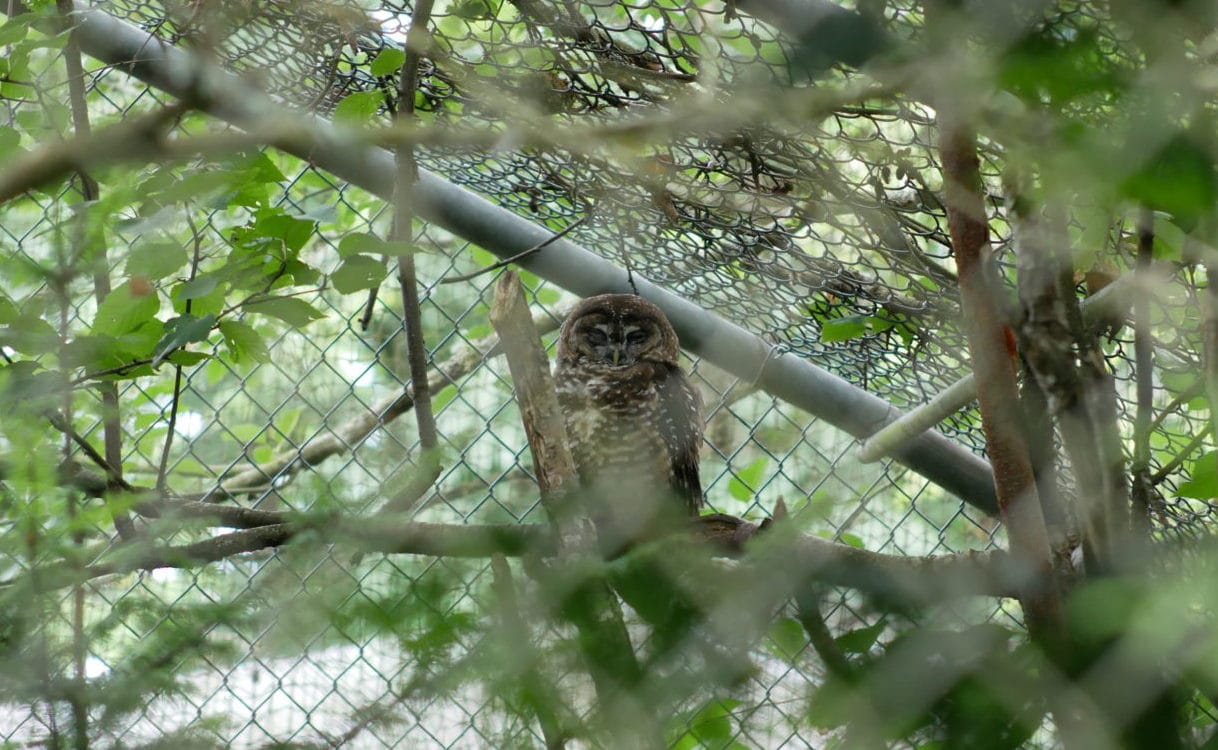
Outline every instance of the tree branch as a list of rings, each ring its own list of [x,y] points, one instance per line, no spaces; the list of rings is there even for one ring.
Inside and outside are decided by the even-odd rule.
[[[966,127],[950,121],[941,123],[940,148],[943,166],[945,206],[957,265],[971,358],[976,379],[987,448],[993,470],[1000,514],[1008,532],[1014,558],[1035,569],[1048,581],[1052,581],[1053,570],[1051,552],[1031,465],[1023,435],[1010,332],[995,302],[1001,293],[990,259],[983,255],[989,252],[988,226],[982,192],[975,137]],[[1031,631],[1049,634],[1060,613],[1060,602],[1053,585],[1046,585],[1021,597]]]
[[[135,543],[148,548],[144,555],[119,562],[103,558],[105,566],[90,568],[90,579],[121,572],[162,568],[190,568],[247,552],[281,546],[306,530],[325,540],[348,544],[368,552],[472,558],[533,555],[545,557],[556,555],[558,543],[551,527],[543,524],[435,524],[381,518],[375,521],[331,515],[308,516],[286,511],[271,511],[161,498],[154,489],[136,487],[132,508],[142,516],[163,520],[183,519],[250,532],[273,527],[278,531],[234,537],[227,535],[189,545],[155,547],[146,537]],[[904,603],[920,605],[971,595],[1012,597],[1034,579],[1034,570],[1019,568],[1018,562],[1002,551],[964,553],[950,556],[911,557],[873,552],[811,536],[797,535],[783,542],[782,557],[798,564],[811,580],[822,585],[844,586]],[[710,514],[691,520],[689,528],[669,532],[693,537],[710,546],[715,555],[751,561],[751,541],[766,532],[757,524],[725,514]],[[90,495],[108,491],[104,477],[81,470],[64,478]],[[60,578],[50,589],[70,585],[72,580]],[[40,579],[56,566],[39,569]]]
[[[637,658],[617,600],[592,559],[598,546],[591,522],[581,516],[573,500],[579,482],[546,355],[530,318],[519,275],[510,270],[497,280],[490,318],[501,338],[513,380],[513,387],[531,452],[543,504],[558,539],[558,569],[547,570],[545,584],[555,589],[558,612],[576,626],[578,644],[593,680],[609,732],[626,746],[658,748],[664,745],[657,717],[639,689],[645,676]]]

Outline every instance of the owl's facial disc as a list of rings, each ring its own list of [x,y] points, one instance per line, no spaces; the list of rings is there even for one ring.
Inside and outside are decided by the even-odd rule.
[[[581,328],[583,348],[590,359],[616,367],[626,367],[635,364],[651,344],[652,334],[645,322],[628,319],[624,320],[615,319],[599,321],[591,320]]]

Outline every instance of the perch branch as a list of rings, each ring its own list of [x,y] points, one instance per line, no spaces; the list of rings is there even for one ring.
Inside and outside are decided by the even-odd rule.
[[[104,559],[112,568],[92,568],[89,578],[132,570],[195,566],[236,554],[279,546],[305,530],[373,552],[451,557],[486,558],[498,553],[511,558],[526,555],[553,556],[557,549],[557,539],[548,524],[443,524],[400,521],[395,519],[351,519],[335,516],[311,517],[291,512],[248,509],[205,502],[164,499],[153,488],[133,487],[133,509],[143,516],[167,520],[186,519],[210,526],[252,531],[269,527],[283,529],[282,533],[238,537],[241,542],[206,540],[195,545],[154,547],[145,558],[129,559],[122,565]],[[928,557],[911,557],[873,552],[814,537],[796,535],[781,553],[805,568],[810,579],[821,585],[843,586],[913,604],[925,604],[961,596],[977,595],[1011,597],[1032,578],[1031,571],[1017,569],[1009,555],[999,551]],[[760,525],[724,514],[710,514],[691,520],[692,529],[672,533],[692,534],[721,556],[746,560],[750,541],[765,532]],[[104,477],[81,469],[66,472],[63,480],[91,495],[100,495],[110,490]],[[208,544],[225,547],[225,555],[210,549]],[[57,587],[71,584],[61,576]],[[144,538],[137,544],[152,544]]]

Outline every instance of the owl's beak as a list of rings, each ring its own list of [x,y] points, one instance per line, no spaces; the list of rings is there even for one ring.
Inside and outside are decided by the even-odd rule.
[[[619,365],[621,354],[621,349],[618,347],[612,347],[612,362],[615,367]]]

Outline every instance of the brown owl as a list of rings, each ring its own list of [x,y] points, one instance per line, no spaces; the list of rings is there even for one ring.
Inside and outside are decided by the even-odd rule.
[[[657,515],[696,515],[704,501],[698,473],[698,455],[704,428],[698,392],[678,365],[679,341],[664,313],[655,305],[636,295],[609,294],[587,298],[574,309],[562,326],[558,342],[555,379],[574,458],[582,483],[595,506],[591,510],[601,529],[608,520],[620,535],[633,536],[653,523]]]

